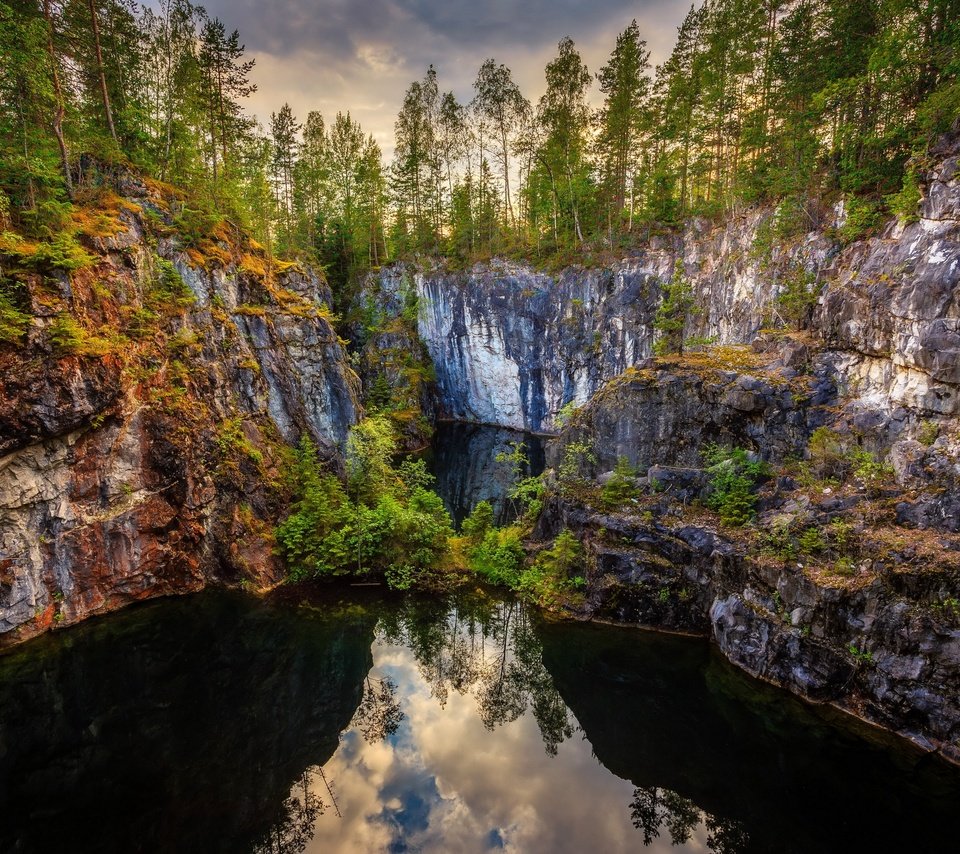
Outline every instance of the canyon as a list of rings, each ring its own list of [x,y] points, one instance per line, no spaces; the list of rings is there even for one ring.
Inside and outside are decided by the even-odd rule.
[[[889,221],[878,234],[844,245],[837,235],[846,215],[841,202],[807,233],[777,237],[777,209],[748,209],[717,224],[694,219],[682,231],[651,234],[643,247],[608,260],[546,272],[528,263],[498,258],[457,271],[438,260],[392,264],[370,273],[356,302],[376,315],[376,330],[352,351],[334,330],[330,291],[321,275],[296,265],[275,266],[237,229],[192,244],[172,227],[176,201],[162,188],[125,173],[115,182],[121,205],[113,233],[84,238],[93,266],[25,277],[33,319],[24,346],[0,345],[0,643],[14,643],[150,597],[195,591],[213,583],[267,590],[285,577],[268,535],[286,506],[280,467],[285,449],[308,434],[336,470],[351,426],[363,416],[362,392],[377,379],[402,390],[419,417],[410,437],[439,418],[549,434],[546,465],[556,471],[570,448],[590,447],[584,479],[602,483],[622,457],[636,473],[638,508],[608,512],[585,493],[550,496],[536,527],[532,550],[570,529],[585,543],[588,562],[582,616],[706,635],[736,666],[812,700],[828,702],[906,736],[925,749],[960,760],[960,569],[960,141],[949,136],[935,149],[915,221]],[[706,484],[702,451],[707,443],[744,447],[775,472],[804,457],[815,430],[826,427],[844,443],[888,462],[890,479],[877,489],[854,483],[811,490],[785,474],[760,487],[758,527],[853,525],[862,547],[845,573],[763,552],[757,539],[719,525],[702,506]],[[685,318],[684,338],[704,343],[678,356],[655,355],[657,306],[677,271],[690,286],[695,307]],[[91,338],[111,324],[127,330],[116,346],[56,346],[50,332],[66,315],[78,319]],[[808,315],[793,325],[781,317],[783,293],[799,280],[812,297]]]

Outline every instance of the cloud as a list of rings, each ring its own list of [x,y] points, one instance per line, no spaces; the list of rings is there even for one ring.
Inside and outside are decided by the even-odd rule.
[[[329,122],[338,111],[349,112],[378,140],[387,160],[392,156],[393,125],[406,88],[432,64],[436,66],[441,87],[467,102],[472,96],[472,83],[481,62],[491,56],[508,65],[528,98],[535,102],[543,90],[543,69],[563,35],[572,35],[590,70],[596,71],[609,55],[617,33],[636,17],[652,50],[654,61],[662,61],[669,52],[676,28],[689,6],[677,0],[529,0],[521,3],[502,0],[277,0],[206,0],[208,14],[221,18],[229,29],[238,29],[249,53],[258,60],[252,76],[259,88],[250,101],[250,108],[266,128],[270,114],[287,101],[301,120],[309,110],[320,110]]]

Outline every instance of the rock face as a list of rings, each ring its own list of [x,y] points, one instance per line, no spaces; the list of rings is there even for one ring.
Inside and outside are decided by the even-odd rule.
[[[24,341],[0,348],[0,644],[14,641],[149,597],[197,590],[214,578],[270,585],[283,576],[266,532],[285,502],[276,476],[280,446],[309,434],[327,456],[334,460],[359,412],[358,382],[324,310],[330,296],[321,277],[295,267],[267,272],[264,255],[240,234],[225,231],[208,239],[202,249],[183,249],[171,227],[170,200],[132,181],[113,236],[84,238],[93,263],[71,273],[20,274],[33,320]]]
[[[960,626],[953,611],[936,606],[946,589],[955,589],[956,577],[893,555],[881,575],[850,585],[816,582],[799,565],[754,559],[742,545],[703,525],[668,516],[645,520],[596,512],[579,504],[554,499],[541,517],[539,534],[546,538],[569,528],[587,543],[592,565],[588,576],[588,613],[610,620],[708,635],[730,661],[750,673],[813,700],[830,703],[908,737],[923,747],[960,762]]]
[[[692,290],[697,309],[687,320],[685,333],[721,344],[748,344],[779,315],[778,296],[800,275],[820,297],[813,324],[816,339],[832,352],[841,387],[887,410],[902,406],[937,415],[960,414],[960,296],[960,187],[957,170],[959,142],[954,137],[934,152],[940,163],[929,175],[918,221],[905,226],[892,221],[878,236],[841,248],[827,226],[782,243],[771,237],[776,211],[762,210],[731,218],[718,227],[695,219],[682,234],[651,239],[646,248],[601,268],[570,267],[555,276],[507,261],[495,261],[458,272],[393,265],[383,268],[366,294],[390,317],[400,312],[398,301],[384,296],[412,288],[419,299],[418,331],[435,367],[441,413],[447,417],[548,433],[557,428],[557,414],[566,403],[582,404],[607,381],[650,357],[655,339],[654,320],[663,285],[671,280],[678,262]]]
[[[696,466],[701,463],[704,446],[709,443],[749,447],[766,459],[781,460],[790,456],[802,456],[811,432],[825,422],[824,405],[836,403],[836,388],[826,373],[787,378],[780,374],[761,369],[752,374],[738,372],[722,365],[701,369],[680,363],[630,371],[605,386],[570,422],[557,440],[548,444],[548,461],[553,467],[560,464],[565,448],[573,443],[588,444],[595,457],[591,473],[611,471],[621,457],[643,473],[659,462],[671,466]]]

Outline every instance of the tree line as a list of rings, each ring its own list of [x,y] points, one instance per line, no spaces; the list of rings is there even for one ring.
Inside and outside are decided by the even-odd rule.
[[[710,0],[689,9],[668,59],[656,68],[636,20],[618,34],[607,62],[597,71],[587,68],[571,37],[563,39],[545,69],[544,93],[534,102],[524,95],[506,64],[488,58],[478,70],[469,102],[443,91],[433,65],[407,89],[395,125],[395,154],[386,166],[379,145],[347,112],[327,120],[314,110],[301,119],[283,104],[263,129],[243,106],[255,89],[253,65],[238,34],[188,0],[161,0],[151,10],[128,0],[9,0],[0,4],[0,224],[41,236],[62,227],[71,204],[103,164],[130,166],[187,191],[190,205],[239,221],[274,253],[323,263],[336,284],[398,255],[421,252],[471,259],[497,252],[540,253],[629,245],[656,227],[678,225],[691,216],[718,217],[761,203],[776,203],[779,233],[800,232],[821,224],[826,205],[843,197],[849,219],[865,231],[890,212],[913,215],[928,144],[960,115],[960,0]],[[602,105],[590,106],[594,86]]]

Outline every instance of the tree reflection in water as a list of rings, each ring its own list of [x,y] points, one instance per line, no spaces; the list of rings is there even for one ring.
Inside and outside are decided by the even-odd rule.
[[[368,674],[365,678],[362,698],[349,727],[357,728],[368,743],[374,743],[385,739],[396,732],[404,716],[397,698],[397,685],[388,678],[376,679]]]
[[[267,835],[256,843],[253,850],[254,854],[298,854],[304,850],[313,837],[317,818],[332,808],[339,818],[340,812],[333,788],[321,767],[315,766],[305,769],[282,806],[277,819]],[[321,787],[326,794],[325,798],[317,792]]]
[[[459,600],[452,610],[424,608],[423,604],[400,609],[382,619],[377,629],[377,638],[384,643],[408,646],[414,654],[420,675],[443,708],[451,690],[461,695],[472,692],[480,718],[487,730],[515,721],[530,709],[539,727],[547,753],[555,755],[560,744],[574,733],[571,718],[543,663],[541,645],[534,630],[529,610],[520,603],[496,601],[485,597],[466,597]]]
[[[715,854],[735,854],[745,849],[748,841],[748,836],[741,824],[735,821],[717,818],[705,812],[690,800],[668,789],[653,787],[636,787],[630,806],[632,824],[643,833],[644,846],[649,846],[659,837],[661,828],[666,828],[672,846],[683,845],[689,841],[694,831],[701,823],[708,829],[707,849]]]

